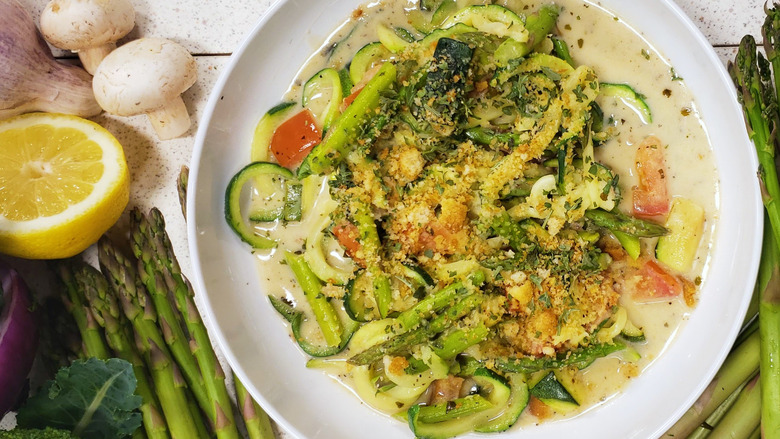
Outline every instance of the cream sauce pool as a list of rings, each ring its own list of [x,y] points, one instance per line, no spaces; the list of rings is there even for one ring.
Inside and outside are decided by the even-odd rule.
[[[570,52],[575,62],[593,67],[602,82],[628,83],[643,95],[653,114],[653,123],[643,124],[636,113],[618,99],[600,97],[598,101],[605,115],[614,117],[617,135],[596,150],[597,159],[619,173],[625,211],[631,211],[630,188],[636,184],[634,161],[636,147],[646,136],[655,135],[665,144],[668,189],[671,196],[684,196],[704,208],[706,215],[705,229],[694,265],[686,277],[694,281],[706,277],[714,232],[717,223],[719,182],[706,129],[702,124],[695,99],[663,55],[625,22],[596,3],[577,0],[556,0],[562,10],[557,26],[557,34],[569,44]],[[634,363],[626,363],[615,357],[601,358],[583,372],[582,383],[589,391],[580,411],[585,411],[614,396],[665,350],[695,308],[690,308],[680,299],[651,303],[636,303],[625,294],[620,303],[627,309],[631,321],[644,330],[648,342],[635,346],[642,358]],[[325,44],[313,43],[313,54],[286,92],[285,98],[299,102],[302,84],[317,71],[327,66],[338,68],[346,66],[353,54],[365,44],[376,41],[375,24],[380,23],[408,28],[406,10],[415,9],[417,0],[387,0],[368,4],[358,10],[330,36]],[[269,253],[256,253],[263,291],[295,301],[306,312],[307,304],[289,269],[283,266],[283,251],[276,250]],[[276,225],[264,228],[280,241],[278,249],[300,249],[307,233],[318,219],[304,213],[304,221],[283,227]],[[547,2],[528,0],[521,3],[516,0],[505,0],[496,2],[529,13]],[[538,421],[525,413],[518,424],[531,424]],[[335,245],[330,254],[334,260],[342,259]],[[333,374],[335,378],[348,383],[348,377]]]

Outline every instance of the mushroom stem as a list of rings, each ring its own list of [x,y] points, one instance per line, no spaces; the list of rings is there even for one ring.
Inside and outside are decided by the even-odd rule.
[[[191,124],[189,114],[182,98],[179,96],[170,101],[164,106],[147,114],[148,117],[158,136],[162,140],[169,140],[183,135],[189,128]]]
[[[94,73],[101,61],[112,51],[116,48],[116,43],[109,43],[104,45],[83,49],[78,51],[78,55],[84,68],[90,75],[94,75]]]

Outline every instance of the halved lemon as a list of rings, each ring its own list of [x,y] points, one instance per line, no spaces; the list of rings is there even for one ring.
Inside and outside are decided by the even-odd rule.
[[[117,221],[127,204],[129,197],[129,178],[123,148],[113,135],[96,123],[72,115],[32,113],[0,121],[0,253],[31,259],[53,259],[70,257],[86,249]]]

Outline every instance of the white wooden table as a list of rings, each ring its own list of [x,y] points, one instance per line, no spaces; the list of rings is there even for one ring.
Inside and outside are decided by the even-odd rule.
[[[276,0],[133,0],[136,12],[136,28],[121,42],[140,37],[157,37],[171,39],[183,45],[196,57],[199,77],[197,83],[183,95],[194,124],[186,135],[178,139],[163,141],[157,139],[144,116],[125,118],[102,115],[93,119],[113,133],[124,147],[132,178],[130,207],[140,207],[143,211],[155,206],[163,212],[168,224],[168,230],[185,274],[191,272],[184,221],[181,215],[176,190],[176,180],[181,166],[189,164],[199,120],[212,89],[222,71],[226,67],[231,54]],[[736,54],[736,47],[744,34],[752,33],[760,43],[764,0],[675,0],[692,19],[714,47],[724,63]],[[20,0],[36,19],[48,0]],[[61,57],[73,57],[58,50],[55,54]],[[117,227],[126,224],[126,215]],[[290,436],[280,432],[282,438]],[[307,0],[314,3],[321,0]]]

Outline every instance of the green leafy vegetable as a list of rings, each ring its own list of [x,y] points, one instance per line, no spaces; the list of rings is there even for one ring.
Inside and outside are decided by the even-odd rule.
[[[17,418],[18,425],[22,428],[44,428],[49,427],[71,431],[73,435],[85,439],[114,439],[129,436],[141,425],[141,414],[137,411],[142,401],[139,396],[134,395],[136,380],[130,363],[119,359],[110,359],[106,361],[91,358],[87,360],[77,360],[68,367],[59,370],[54,380],[47,382],[40,392],[29,399],[19,412]],[[40,436],[43,437],[61,437],[59,436]]]
[[[42,430],[38,429],[17,429],[10,431],[0,431],[0,439],[74,439],[74,436],[69,431],[47,428]]]

